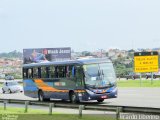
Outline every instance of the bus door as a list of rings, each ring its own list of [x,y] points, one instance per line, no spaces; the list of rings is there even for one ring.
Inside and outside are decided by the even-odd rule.
[[[76,85],[76,89],[84,89],[84,75],[82,66],[76,66],[75,69],[75,77]]]

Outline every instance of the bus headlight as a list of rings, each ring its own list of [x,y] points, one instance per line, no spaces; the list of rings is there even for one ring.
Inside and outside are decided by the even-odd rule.
[[[79,93],[78,96],[81,97],[82,95],[82,93]]]
[[[112,90],[112,92],[116,92],[117,90],[117,88],[116,88]]]
[[[89,90],[85,90],[88,91],[86,92],[92,95],[93,94],[95,93]]]

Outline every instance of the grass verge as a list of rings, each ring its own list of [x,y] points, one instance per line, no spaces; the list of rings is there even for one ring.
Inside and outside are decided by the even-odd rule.
[[[140,80],[122,80],[124,81],[119,80],[121,81],[117,80],[117,83],[118,87],[160,87],[160,80],[153,80],[153,82],[151,85],[151,80],[141,80],[141,84],[140,85]]]
[[[3,110],[3,107],[0,107],[0,120],[5,120],[3,119],[7,120],[5,119],[10,120],[10,119],[19,120],[115,120],[115,119],[111,117],[106,115],[107,114],[97,115],[83,115],[81,119],[78,115],[78,113],[76,114],[65,114],[55,113],[51,115],[48,115],[48,112],[44,110],[39,110],[29,109],[29,112],[28,113],[24,113],[24,109],[20,108],[7,108],[7,110]]]

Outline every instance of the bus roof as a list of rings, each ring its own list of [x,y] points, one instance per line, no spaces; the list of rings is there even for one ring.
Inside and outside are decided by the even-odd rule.
[[[103,63],[112,62],[107,58],[90,58],[88,59],[80,59],[72,60],[60,61],[46,62],[37,63],[25,64],[22,66],[25,68],[34,67],[43,66],[56,65],[54,66],[61,65],[67,65],[65,64],[70,65],[80,64],[78,65],[89,64],[99,63]]]

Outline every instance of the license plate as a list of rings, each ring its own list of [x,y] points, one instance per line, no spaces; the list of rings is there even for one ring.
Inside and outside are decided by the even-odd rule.
[[[106,96],[101,96],[102,99],[103,97],[103,99],[108,97]]]

